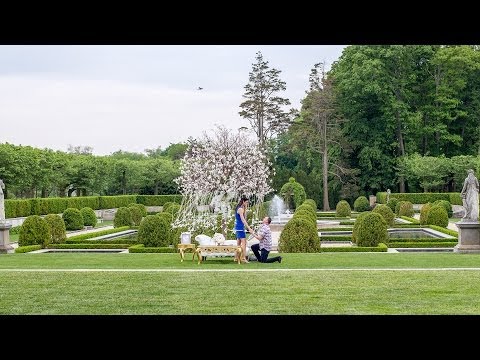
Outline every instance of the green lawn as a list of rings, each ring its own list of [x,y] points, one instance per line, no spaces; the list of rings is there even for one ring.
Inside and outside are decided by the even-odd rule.
[[[463,268],[480,267],[480,255],[444,253],[402,254],[380,253],[371,254],[359,253],[283,254],[284,260],[281,264],[235,264],[230,260],[210,260],[200,265],[191,262],[188,253],[186,262],[180,263],[178,254],[16,254],[0,255],[0,314],[480,314],[478,299],[480,292],[480,270],[407,270],[413,268]],[[58,271],[52,272],[34,271],[36,269],[80,269],[121,269],[125,271],[95,272]],[[241,271],[229,272],[177,271],[155,272],[156,269],[236,269]],[[306,270],[260,272],[247,269],[312,269]],[[395,268],[404,270],[356,270],[364,268]],[[155,271],[129,272],[128,269],[150,269]],[[33,271],[21,272],[13,269],[29,269]],[[340,271],[328,270],[336,268],[349,269]]]

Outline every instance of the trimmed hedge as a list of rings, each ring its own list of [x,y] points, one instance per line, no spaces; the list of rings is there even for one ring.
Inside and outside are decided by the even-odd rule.
[[[140,210],[142,217],[147,216],[147,211],[146,206],[142,204],[132,203],[128,205],[129,208],[133,207],[137,207]]]
[[[320,238],[321,241],[352,241],[352,235],[321,235]]]
[[[431,224],[433,225],[428,225],[428,227],[432,229],[455,237],[458,238],[458,232],[447,228],[445,228]]]
[[[137,244],[139,245],[130,246],[129,249],[129,253],[175,253],[176,249],[172,247],[146,247],[145,248],[143,244]]]
[[[388,227],[393,226],[395,218],[395,214],[393,212],[390,207],[384,204],[378,204],[373,210],[374,213],[379,213],[385,220],[387,224]]]
[[[302,205],[308,205],[312,207],[315,212],[317,209],[317,205],[315,201],[316,200],[310,199],[306,199],[303,203]]]
[[[358,212],[361,212],[370,211],[371,209],[369,201],[365,196],[360,196],[355,200],[354,205],[354,210]]]
[[[295,178],[290,177],[288,182],[283,185],[280,191],[280,193],[285,202],[288,207],[295,208],[303,204],[306,198],[306,193],[304,187],[300,183],[296,182]]]
[[[130,226],[134,225],[131,213],[128,207],[120,207],[115,214],[114,221],[114,226],[115,228],[125,226]]]
[[[21,227],[19,235],[18,246],[35,245],[39,245],[44,248],[50,241],[50,231],[49,227],[47,223],[44,219],[37,215],[31,215],[26,218]]]
[[[438,200],[433,203],[432,207],[438,205],[440,205],[444,207],[447,212],[449,218],[451,218],[453,214],[452,207],[452,206],[449,201],[442,200]]]
[[[428,227],[428,225],[410,224],[395,224],[391,227],[396,228],[424,228]]]
[[[359,216],[354,227],[352,231],[352,240],[359,246],[376,246],[380,243],[388,243],[389,239],[387,228],[387,224],[385,220],[382,215],[370,211],[364,213]]]
[[[416,242],[430,242],[434,243],[443,242],[452,242],[456,240],[454,239],[440,238],[395,238],[390,240],[392,240],[392,242],[398,243],[402,243],[407,242],[405,243]]]
[[[100,196],[99,199],[99,205],[100,209],[108,209],[115,208],[126,207],[131,203],[136,203],[137,197],[137,195],[124,195],[120,196]]]
[[[412,217],[414,214],[413,205],[411,202],[407,201],[400,201],[396,206],[396,207],[395,211],[397,215],[401,217],[402,216]]]
[[[462,201],[460,193],[391,193],[390,197],[394,197],[401,201],[409,201],[414,204],[425,204],[429,202],[433,203],[438,200],[444,200],[448,201],[452,204],[457,205],[462,205]],[[386,203],[386,192],[377,192],[376,198],[377,203]]]
[[[173,218],[177,218],[176,217],[179,211],[181,206],[180,205],[175,203],[171,203],[166,210],[165,207],[162,211],[162,213],[167,213],[171,214]]]
[[[350,217],[351,215],[351,208],[349,203],[345,200],[342,200],[338,202],[336,206],[336,211],[335,216],[338,217]]]
[[[321,248],[321,252],[387,252],[388,248],[385,244],[381,243],[376,247],[361,247],[357,246],[345,247],[323,247]]]
[[[390,198],[386,205],[390,207],[392,211],[392,212],[396,213],[396,207],[399,202],[400,201],[396,198]]]
[[[321,232],[332,231],[351,231],[352,229],[352,227],[336,227],[332,228],[323,228],[317,229]]]
[[[280,252],[299,252],[303,253],[316,252],[320,252],[320,240],[316,228],[309,220],[300,217],[289,219],[281,233],[278,246]]]
[[[66,228],[65,223],[60,215],[54,214],[50,214],[43,217],[49,227],[51,237],[50,240],[51,243],[61,243],[65,242],[66,236]]]
[[[43,248],[42,247],[41,245],[29,245],[25,246],[20,246],[15,249],[15,253],[27,253],[33,251],[39,250]]]
[[[124,238],[120,238],[118,239],[67,239],[65,243],[70,244],[138,244],[138,240],[134,238],[128,239]]]
[[[161,206],[166,202],[170,202],[181,203],[182,199],[182,195],[125,195],[121,196],[99,196],[77,197],[66,197],[38,198],[17,200],[9,199],[5,199],[5,208],[6,218],[25,217],[32,215],[61,214],[68,208],[73,208],[80,209],[85,207],[89,207],[95,210],[102,209],[118,208],[123,206],[127,206],[132,203],[142,204],[148,206]]]
[[[312,223],[315,228],[316,226],[316,224],[317,218],[312,211],[307,210],[303,208],[301,209],[296,211],[293,216],[292,218],[298,218],[302,217],[308,219]]]
[[[128,208],[131,214],[132,221],[134,226],[139,226],[143,217],[143,214],[141,209],[135,205],[130,205]]]
[[[453,247],[459,243],[457,242],[412,242],[408,243],[398,242],[391,242],[389,245],[390,248],[427,248],[431,247],[432,248],[449,247]]]
[[[62,215],[63,220],[65,224],[67,230],[79,230],[83,229],[84,226],[83,221],[83,217],[79,209],[73,208],[67,208]]]
[[[432,203],[427,203],[423,205],[420,211],[420,224],[422,225],[426,225],[427,223],[427,221],[428,213],[432,206]]]
[[[141,223],[140,227],[138,231],[138,241],[143,244],[147,247],[164,247],[170,245],[171,240],[171,236],[170,232],[171,226],[167,219],[159,214],[160,215],[152,215],[145,217]]]
[[[162,206],[167,202],[172,202],[176,203],[181,204],[182,200],[182,195],[137,195],[136,198],[136,203],[145,205],[146,206]]]
[[[120,227],[112,229],[102,230],[95,232],[94,232],[83,234],[72,236],[66,239],[65,243],[70,243],[70,241],[75,240],[84,240],[101,236],[109,234],[111,234],[123,231],[128,230],[131,228],[127,226],[123,226],[125,227]]]
[[[404,216],[399,216],[400,218],[404,220],[409,221],[413,224],[420,224],[420,221],[419,220],[412,217]]]
[[[316,212],[317,219],[318,218],[323,218],[321,217],[332,218],[337,217],[336,213],[334,212]],[[340,217],[344,218],[347,216],[342,216]]]
[[[125,249],[129,248],[132,244],[128,244],[122,243],[124,244],[102,243],[101,244],[95,243],[92,244],[88,243],[80,243],[78,244],[49,244],[46,248],[53,249]]]
[[[434,225],[442,227],[447,228],[448,224],[448,214],[446,209],[441,205],[433,205],[428,212],[427,217],[427,224],[432,225]]]
[[[95,227],[95,226],[97,223],[97,219],[95,211],[92,208],[88,207],[84,207],[80,209],[80,212],[83,218],[84,226],[90,226]]]
[[[340,220],[339,225],[353,225],[357,222],[355,221],[348,220],[346,221],[341,221]]]

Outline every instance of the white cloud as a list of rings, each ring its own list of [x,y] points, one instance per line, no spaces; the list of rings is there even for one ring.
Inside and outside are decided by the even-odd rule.
[[[119,149],[140,152],[147,148],[166,147],[170,143],[184,141],[190,136],[196,137],[216,124],[221,124],[233,129],[248,125],[246,120],[241,119],[238,114],[243,89],[239,89],[238,93],[226,91],[192,90],[188,91],[168,88],[153,84],[144,84],[106,80],[90,80],[60,77],[54,74],[45,74],[41,76],[0,76],[0,116],[2,127],[0,142],[7,142],[44,148],[66,150],[69,144],[87,146],[93,146],[95,154],[108,154]]]

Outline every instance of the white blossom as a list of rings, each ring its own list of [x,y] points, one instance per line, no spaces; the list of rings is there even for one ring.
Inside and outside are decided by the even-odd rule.
[[[191,232],[199,228],[215,228],[217,216],[220,212],[225,220],[234,215],[232,203],[236,203],[243,194],[258,204],[261,204],[266,194],[272,191],[269,178],[271,165],[266,156],[261,150],[257,138],[251,138],[244,132],[229,131],[224,127],[219,126],[211,137],[204,133],[202,138],[191,143],[180,165],[181,175],[175,180],[183,196],[182,204],[177,217],[172,226],[177,227],[187,227]]]

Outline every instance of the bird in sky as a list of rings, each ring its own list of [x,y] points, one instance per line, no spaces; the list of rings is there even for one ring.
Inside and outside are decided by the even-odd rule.
[[[202,87],[198,87],[197,90],[203,90],[203,88]]]

